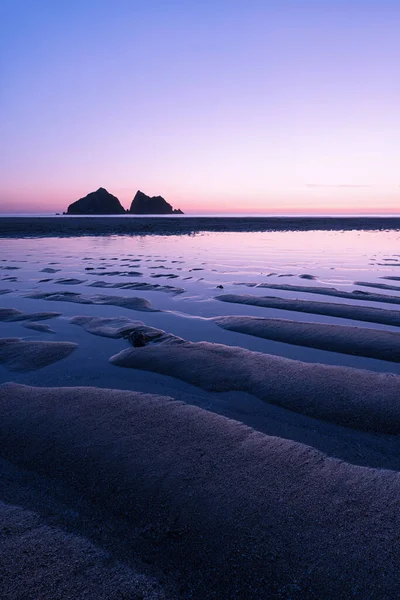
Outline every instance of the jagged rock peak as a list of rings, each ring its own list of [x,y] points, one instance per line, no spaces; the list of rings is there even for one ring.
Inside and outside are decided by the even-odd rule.
[[[155,196],[151,197],[139,190],[138,190],[133,199],[131,205],[129,212],[133,214],[184,214],[180,209],[174,209],[162,196]]]
[[[124,214],[125,210],[120,203],[119,199],[111,194],[105,189],[105,188],[101,187],[94,192],[92,192],[68,206],[67,214]]]

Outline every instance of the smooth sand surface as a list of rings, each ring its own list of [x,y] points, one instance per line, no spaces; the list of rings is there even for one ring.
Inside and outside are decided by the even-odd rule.
[[[343,304],[295,299],[290,299],[266,296],[260,297],[248,294],[224,294],[216,297],[218,301],[271,308],[300,312],[311,314],[318,314],[360,321],[385,324],[395,326],[400,326],[400,312],[397,310],[383,309],[371,307],[358,306]]]
[[[111,357],[110,362],[117,366],[152,371],[177,378],[207,390],[217,392],[238,390],[253,394],[260,399],[315,418],[366,431],[396,435],[400,433],[400,377],[392,374],[378,373],[351,368],[301,362],[258,352],[250,351],[244,348],[206,342],[189,342],[172,335],[166,335],[145,346],[126,349]]]
[[[77,343],[67,342],[29,341],[24,341],[17,338],[0,338],[0,364],[4,365],[11,371],[25,372],[36,370],[42,368],[69,356],[77,346]]]
[[[281,319],[271,319],[248,316],[226,316],[213,319],[216,324],[225,329],[241,333],[291,344],[316,348],[336,352],[367,357],[396,362],[400,362],[400,333],[369,328],[351,327],[340,325],[301,322]]]
[[[107,235],[111,234],[122,235],[171,235],[188,234],[203,231],[225,232],[286,231],[303,231],[322,230],[329,231],[340,230],[344,231],[359,230],[400,230],[400,218],[386,217],[251,217],[244,216],[236,217],[192,217],[187,215],[170,217],[134,217],[126,215],[122,216],[95,217],[91,216],[72,217],[68,216],[38,217],[0,217],[0,237],[63,237],[87,235]]]
[[[155,312],[158,310],[152,308],[150,301],[143,298],[135,297],[116,296],[108,295],[90,295],[71,292],[59,291],[61,292],[34,292],[26,294],[26,298],[36,299],[40,299],[48,301],[65,302],[71,302],[79,304],[108,305],[117,306],[138,311],[151,312]]]
[[[55,578],[73,592],[71,598],[91,597],[93,581],[88,574],[88,551],[92,553],[92,574],[99,574],[100,582],[108,576],[110,586],[123,575],[129,584],[129,571],[121,572],[118,562],[113,573],[106,570],[114,558],[125,561],[127,570],[140,560],[158,578],[168,578],[173,598],[218,599],[313,600],[394,600],[399,590],[399,518],[400,478],[395,472],[357,467],[329,458],[307,446],[258,433],[240,423],[167,398],[129,392],[91,388],[37,388],[8,384],[0,387],[0,456],[20,469],[28,469],[64,488],[64,500],[78,496],[82,511],[85,505],[94,517],[86,523],[86,535],[97,539],[99,515],[106,526],[111,558],[102,568],[98,551],[74,538],[71,553],[76,560],[71,580],[68,565],[57,564],[69,550],[63,533],[42,526],[42,541],[49,544],[49,556],[42,562],[43,546],[37,549],[38,574],[48,567],[47,576],[39,582],[45,598],[55,598],[51,593]],[[18,523],[31,529],[25,565],[36,561],[28,552],[36,546],[35,516],[7,508],[0,512],[11,530],[11,548],[19,543],[14,533]],[[28,594],[38,581],[26,570],[18,573],[17,584],[25,583]],[[56,519],[53,513],[43,507],[43,520]],[[15,567],[6,560],[6,573],[15,574]],[[74,587],[87,590],[88,596],[74,594]],[[59,560],[51,551],[60,546]],[[11,590],[8,576],[2,582]],[[111,543],[116,532],[118,543]]]
[[[357,290],[350,292],[342,291],[335,288],[325,287],[302,286],[286,284],[251,283],[239,283],[236,285],[243,285],[248,287],[252,287],[274,289],[286,291],[308,293],[357,300],[365,300],[373,302],[378,302],[396,304],[400,304],[400,297],[379,294]]]

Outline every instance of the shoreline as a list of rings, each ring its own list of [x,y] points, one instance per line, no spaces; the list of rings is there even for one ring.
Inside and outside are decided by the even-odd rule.
[[[400,217],[210,217],[194,217],[188,216],[170,217],[158,216],[154,217],[110,216],[71,216],[61,215],[57,216],[12,217],[0,216],[0,238],[66,237],[108,235],[131,235],[136,236],[159,235],[188,235],[203,232],[268,232],[275,231],[339,231],[362,230],[366,231],[387,230],[400,230]]]

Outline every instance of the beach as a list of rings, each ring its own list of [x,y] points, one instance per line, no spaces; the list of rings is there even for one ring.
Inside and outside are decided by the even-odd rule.
[[[400,217],[394,216],[361,216],[291,217],[255,216],[225,217],[201,216],[162,216],[154,217],[133,215],[81,216],[58,215],[48,216],[0,216],[0,231],[2,237],[54,237],[64,237],[90,235],[185,235],[201,232],[249,232],[272,231],[348,231],[357,230],[361,231],[400,230]]]
[[[399,589],[400,427],[400,289],[399,218],[305,219],[167,217],[155,218],[60,217],[4,217],[0,219],[0,479],[1,553],[15,558],[2,562],[0,578],[4,598],[195,598],[299,600],[346,599],[394,600]]]

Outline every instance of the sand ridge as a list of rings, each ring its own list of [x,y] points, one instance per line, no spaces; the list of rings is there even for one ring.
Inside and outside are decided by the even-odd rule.
[[[395,326],[400,326],[400,314],[398,310],[384,309],[372,307],[358,306],[309,300],[291,299],[269,296],[263,296],[261,297],[248,294],[222,294],[214,299],[224,302],[236,303],[262,307],[301,312],[312,314],[318,314],[360,321],[385,324]]]
[[[6,366],[10,371],[25,372],[36,370],[68,357],[76,348],[78,344],[71,342],[26,341],[16,338],[0,338],[0,363]]]
[[[41,299],[49,301],[58,301],[71,302],[80,304],[107,305],[112,305],[134,310],[148,312],[160,312],[159,310],[151,307],[151,303],[147,299],[136,297],[130,297],[106,295],[88,295],[72,292],[61,291],[59,292],[35,292],[29,293],[24,297],[35,299]]]
[[[164,331],[159,329],[147,326],[141,321],[135,321],[125,317],[114,317],[106,318],[102,317],[76,316],[70,319],[70,323],[81,326],[86,331],[95,335],[117,339],[125,337],[131,332],[136,332],[144,336],[144,341],[148,342],[154,339],[165,335]]]
[[[0,386],[0,453],[3,458],[74,488],[89,502],[96,501],[109,525],[124,521],[126,534],[140,556],[170,573],[182,589],[184,598],[267,599],[319,600],[323,599],[393,600],[398,591],[399,517],[400,479],[397,473],[357,467],[327,457],[309,447],[258,433],[239,423],[189,405],[158,396],[91,388],[34,388],[12,384]]]
[[[159,291],[168,293],[179,294],[185,292],[185,288],[176,287],[171,285],[167,285],[153,284],[145,282],[118,282],[112,283],[101,281],[96,281],[89,284],[89,287],[108,288],[130,289],[134,290],[149,291]]]
[[[291,344],[316,348],[325,350],[395,362],[400,362],[400,333],[383,330],[322,323],[301,322],[292,320],[244,316],[225,316],[212,319],[219,326],[228,330]]]
[[[142,347],[125,349],[110,358],[110,362],[117,366],[152,371],[177,378],[210,391],[217,392],[238,390],[252,394],[263,400],[311,417],[366,431],[396,435],[400,433],[400,376],[389,373],[379,373],[347,367],[308,363],[253,351],[238,347],[206,342],[190,342],[169,333]]]
[[[58,317],[62,314],[58,312],[45,311],[32,313],[25,313],[20,310],[12,308],[0,308],[0,321],[12,322],[25,321],[31,321],[46,320]]]
[[[249,283],[236,283],[236,285],[251,287],[273,289],[285,291],[290,291],[330,296],[358,300],[365,300],[373,302],[378,302],[396,304],[400,304],[400,297],[379,294],[357,290],[350,292],[339,290],[335,288],[327,287],[308,286],[285,284],[253,283]]]

